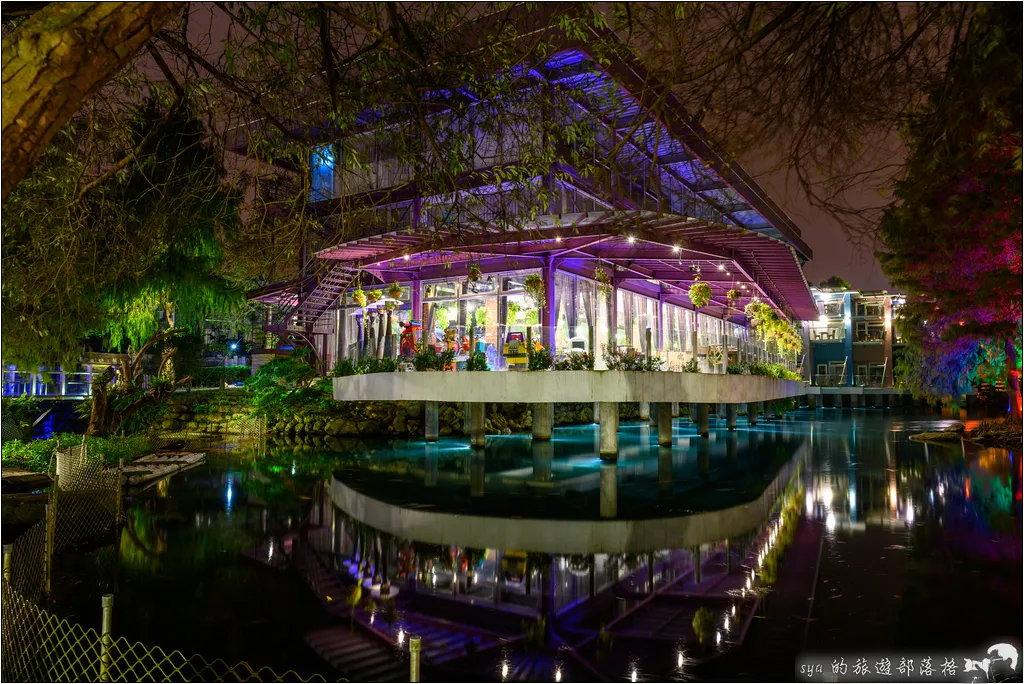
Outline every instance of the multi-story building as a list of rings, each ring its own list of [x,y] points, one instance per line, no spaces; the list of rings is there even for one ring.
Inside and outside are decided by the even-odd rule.
[[[399,323],[415,321],[423,340],[437,344],[451,327],[483,346],[492,365],[500,369],[507,335],[527,331],[554,352],[622,346],[664,357],[670,368],[694,360],[707,372],[724,372],[728,360],[784,358],[750,338],[744,306],[757,298],[796,322],[820,315],[800,268],[812,255],[793,221],[735,162],[727,159],[669,91],[662,95],[667,104],[657,115],[648,108],[650,92],[663,93],[635,60],[602,66],[580,45],[560,51],[530,71],[542,89],[574,89],[587,97],[576,104],[600,123],[590,158],[606,165],[605,172],[584,173],[562,159],[555,171],[531,179],[538,198],[531,206],[520,186],[514,199],[522,220],[514,235],[509,233],[506,185],[491,172],[498,164],[515,164],[517,151],[479,133],[476,167],[459,178],[456,191],[417,188],[376,131],[370,130],[314,149],[308,210],[322,216],[354,206],[372,210],[375,221],[314,252],[327,266],[317,280],[265,288],[252,297],[278,308],[269,330],[311,346],[325,369],[341,358],[381,352],[376,333],[368,335],[367,317],[378,327],[384,318],[353,298],[354,286],[391,292],[387,355],[397,355]],[[357,175],[335,163],[334,150],[371,150]],[[711,300],[697,308],[688,297],[689,287],[698,279],[711,286]],[[474,215],[460,219],[457,198],[474,197]],[[541,302],[526,285],[541,280]],[[794,369],[799,358],[786,360]]]
[[[882,291],[863,291],[813,288],[812,292],[818,309],[818,318],[804,323],[804,338],[807,354],[804,373],[807,380],[817,386],[893,387],[893,373],[894,361],[899,355],[903,342],[898,326],[893,323],[894,315],[903,301],[902,296]]]

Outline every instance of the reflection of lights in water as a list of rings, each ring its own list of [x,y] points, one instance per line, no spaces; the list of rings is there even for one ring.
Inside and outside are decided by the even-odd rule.
[[[806,505],[807,515],[810,516],[813,512],[814,509],[813,496],[811,492],[808,492],[806,496]]]
[[[735,616],[736,614],[736,606],[734,605],[733,604],[731,612],[732,616]]]
[[[633,668],[631,674],[631,682],[635,682],[634,683],[638,681],[638,670],[635,668]]]
[[[826,519],[826,527],[829,532],[834,532],[836,525],[836,519],[833,513],[830,512]]]
[[[404,630],[400,628],[400,629],[397,635],[397,642],[400,647],[404,642],[405,636]]]
[[[929,492],[929,502],[930,504],[934,504],[934,490],[933,490]]]
[[[856,494],[855,490],[851,488],[848,493],[848,497],[850,509],[853,510],[856,508]]]
[[[268,560],[272,560],[274,553],[274,543],[272,539],[269,544],[268,556]]]
[[[724,621],[724,629],[727,633],[730,629],[730,621],[728,616],[727,616]]]
[[[229,478],[227,482],[225,494],[226,500],[226,507],[229,511],[232,505],[233,494],[232,483],[232,479]]]
[[[914,519],[914,510],[912,502],[908,500],[905,504],[906,508],[905,515],[907,523],[913,523]]]
[[[944,496],[944,485],[943,483],[939,483],[938,488],[937,488],[939,496],[942,497]]]
[[[375,619],[375,612],[372,612],[370,616],[369,623],[372,625],[374,623]]]
[[[746,590],[750,590],[751,588],[751,578],[748,578],[746,582]]]
[[[562,673],[560,667],[557,667],[555,671],[555,677],[554,675],[555,682],[561,682],[562,677]]]
[[[291,475],[293,475],[293,477],[296,473],[296,463],[294,460],[291,469]]]
[[[681,650],[677,654],[677,668],[681,670],[684,666],[685,661],[684,654]]]
[[[509,666],[507,661],[503,661],[501,668],[501,676],[503,680],[506,679],[509,673]]]
[[[826,486],[822,492],[822,500],[827,509],[831,506],[833,498],[833,494],[830,486]]]
[[[722,633],[721,631],[717,631],[716,636],[716,645],[721,645],[722,637]]]

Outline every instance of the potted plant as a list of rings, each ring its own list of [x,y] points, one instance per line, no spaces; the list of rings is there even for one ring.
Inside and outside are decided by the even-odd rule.
[[[524,282],[524,286],[527,295],[534,303],[537,308],[543,308],[545,301],[545,287],[543,279],[538,273],[533,273],[526,276]]]
[[[603,267],[597,266],[594,271],[594,278],[598,286],[598,291],[606,296],[610,295],[612,288],[611,277]]]
[[[367,296],[361,287],[357,287],[352,293],[353,299],[360,308],[365,308],[367,304]]]
[[[469,265],[468,278],[469,282],[476,282],[480,280],[482,276],[482,272],[480,268],[478,263],[472,261]]]
[[[397,282],[393,282],[389,285],[387,294],[390,299],[400,300],[403,290],[402,286]]]
[[[366,296],[367,301],[371,304],[373,304],[377,302],[383,297],[383,293],[379,290],[371,290]]]
[[[699,309],[707,304],[711,300],[712,294],[711,286],[707,283],[697,280],[690,287],[688,291],[688,296],[694,307]]]
[[[727,298],[730,306],[734,306],[739,300],[742,296],[740,290],[733,288],[735,289],[730,289],[727,293]]]

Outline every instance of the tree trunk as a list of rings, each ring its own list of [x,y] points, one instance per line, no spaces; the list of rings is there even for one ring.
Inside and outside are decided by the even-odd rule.
[[[85,435],[90,436],[105,436],[109,433],[112,415],[109,403],[108,392],[114,373],[113,367],[109,367],[92,380],[92,402],[89,422]]]
[[[126,65],[173,15],[184,7],[184,3],[156,2],[77,2],[73,3],[49,3],[2,40],[2,80],[4,95],[2,114],[2,140],[3,200],[34,164],[54,135],[99,88]]]

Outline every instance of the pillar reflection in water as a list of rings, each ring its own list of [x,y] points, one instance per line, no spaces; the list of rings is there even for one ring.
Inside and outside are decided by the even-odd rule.
[[[437,445],[428,443],[425,448],[424,465],[424,485],[427,487],[436,487],[438,480],[438,449]]]
[[[701,439],[697,441],[698,468],[700,477],[704,479],[708,478],[710,474],[710,441],[707,439]]]
[[[531,445],[532,458],[533,462],[533,481],[542,482],[550,481],[552,477],[552,466],[554,450],[554,444],[549,441],[533,441]]]
[[[735,470],[738,464],[738,435],[734,432],[729,432],[726,436],[726,461],[730,470]]]
[[[658,477],[659,489],[662,495],[671,495],[673,488],[672,455],[672,449],[669,447],[659,447],[658,454]]]
[[[602,518],[615,518],[617,514],[617,466],[613,463],[602,463],[600,469],[600,514]]]
[[[471,496],[476,497],[483,496],[484,492],[485,468],[484,470],[485,458],[485,452],[481,451],[474,451],[470,457],[470,470]]]

